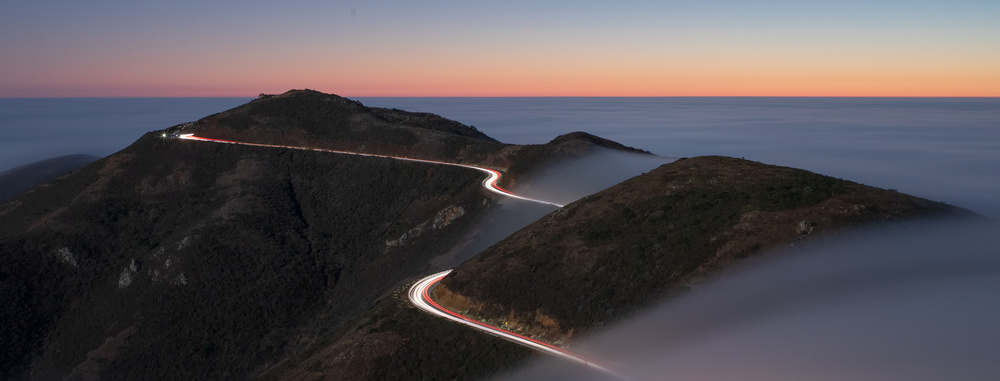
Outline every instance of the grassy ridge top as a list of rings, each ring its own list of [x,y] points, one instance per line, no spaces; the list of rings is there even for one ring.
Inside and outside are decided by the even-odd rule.
[[[335,95],[309,90],[292,90],[282,94],[262,96],[246,104],[201,119],[196,122],[173,127],[169,132],[194,133],[209,137],[258,143],[304,146],[439,160],[485,161],[488,156],[501,149],[503,145],[478,130],[433,114],[367,107],[359,102]]]
[[[506,170],[509,176],[504,180],[508,186],[518,177],[534,170],[541,164],[576,158],[598,147],[628,152],[649,153],[583,132],[576,132],[560,136],[545,144],[517,145],[501,143],[473,127],[433,114],[392,109],[367,107],[357,101],[311,90],[292,90],[279,95],[264,95],[246,104],[201,119],[195,122],[172,127],[164,131],[170,133],[195,133],[207,137],[267,144],[302,146],[454,162],[489,166]]]
[[[436,290],[437,299],[452,308],[493,322],[507,322],[509,326],[558,343],[619,318],[664,296],[681,291],[741,259],[814,236],[863,225],[934,215],[966,215],[971,213],[952,206],[800,170],[723,157],[711,156],[679,160],[580,200],[537,221],[455,269]]]

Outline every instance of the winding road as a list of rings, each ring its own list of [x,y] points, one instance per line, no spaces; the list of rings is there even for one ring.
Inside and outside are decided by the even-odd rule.
[[[436,316],[466,325],[472,328],[557,357],[589,367],[613,376],[618,379],[628,379],[621,375],[580,355],[552,345],[472,319],[442,307],[430,297],[430,290],[442,279],[453,270],[449,269],[426,277],[416,282],[409,290],[408,297],[412,304],[418,308]]]
[[[580,364],[605,373],[619,379],[627,378],[589,359],[559,347],[546,343],[469,318],[441,306],[430,297],[430,291],[438,282],[453,270],[449,269],[426,277],[416,282],[409,290],[408,297],[411,303],[418,308],[430,314],[468,326],[472,328],[563,359]],[[252,143],[195,136],[194,134],[182,134],[173,136],[179,139],[208,142],[264,147],[291,149],[380,158],[463,167],[478,170],[489,175],[482,183],[483,187],[492,192],[504,196],[559,207],[564,206],[557,203],[521,196],[504,189],[496,184],[502,176],[499,171],[479,166],[411,158],[325,149],[293,146]]]
[[[397,160],[463,167],[478,170],[488,174],[489,177],[482,182],[484,188],[492,192],[508,197],[559,207],[563,207],[564,205],[552,202],[521,196],[513,193],[502,188],[497,184],[502,175],[499,171],[489,168],[479,166],[412,158],[345,151],[317,148],[242,142],[228,140],[209,138],[195,136],[194,134],[183,134],[176,136],[179,139],[230,144],[264,147],[290,149],[321,152],[350,155],[359,156],[384,158]]]

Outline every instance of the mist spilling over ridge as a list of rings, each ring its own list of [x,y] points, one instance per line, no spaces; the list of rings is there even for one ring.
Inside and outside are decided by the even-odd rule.
[[[998,227],[995,223],[970,223],[966,221],[935,221],[886,227],[788,248],[771,260],[747,264],[698,290],[608,327],[576,346],[578,351],[614,364],[631,380],[694,379],[741,379],[750,380],[805,379],[815,380],[876,379],[938,380],[942,379],[989,380],[1000,374],[993,355],[1000,350],[1000,330],[995,323],[1000,316],[995,290],[1000,286],[1000,257],[996,252]],[[547,359],[505,376],[503,380],[608,379],[558,362]]]

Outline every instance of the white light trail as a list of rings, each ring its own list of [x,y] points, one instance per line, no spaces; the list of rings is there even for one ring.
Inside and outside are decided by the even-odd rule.
[[[482,182],[483,187],[492,192],[498,194],[508,197],[559,207],[563,207],[564,205],[548,201],[530,198],[515,194],[502,188],[497,184],[502,175],[499,171],[492,169],[479,166],[454,163],[439,161],[393,156],[316,148],[243,142],[219,139],[200,137],[190,134],[183,134],[178,136],[179,139],[210,142],[263,147],[302,150],[360,156],[374,157],[416,162],[463,167],[478,170],[488,174],[488,178]]]
[[[426,277],[416,282],[410,289],[408,293],[408,298],[414,306],[433,315],[459,323],[481,331],[551,355],[583,365],[605,373],[621,380],[627,380],[627,378],[582,356],[561,348],[515,333],[477,321],[442,307],[431,298],[429,293],[433,286],[453,270],[449,269]]]
[[[621,375],[579,355],[558,347],[489,325],[466,317],[442,307],[430,298],[429,291],[434,285],[453,270],[449,269],[426,277],[417,282],[408,293],[409,299],[415,306],[433,315],[460,323],[481,331],[528,347],[561,358],[601,371],[618,379],[627,379]],[[559,207],[563,205],[552,202],[530,198],[518,195],[501,188],[497,183],[502,175],[498,170],[478,166],[430,160],[364,153],[317,148],[242,142],[219,139],[200,137],[190,134],[180,134],[177,138],[187,140],[264,147],[302,150],[370,157],[374,157],[416,162],[463,167],[477,170],[487,173],[488,177],[482,182],[483,187],[490,191],[503,196]]]

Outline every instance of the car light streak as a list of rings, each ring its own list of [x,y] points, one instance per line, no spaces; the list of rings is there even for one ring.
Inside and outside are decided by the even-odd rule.
[[[433,315],[466,325],[470,327],[481,331],[516,343],[558,357],[601,371],[618,379],[626,380],[627,378],[582,356],[550,344],[546,343],[481,322],[474,320],[444,308],[430,298],[429,291],[438,282],[453,270],[449,269],[426,277],[417,282],[408,292],[408,298],[416,307]],[[482,183],[483,187],[494,193],[508,197],[559,207],[564,207],[560,204],[521,196],[504,189],[497,184],[502,175],[498,170],[477,166],[430,160],[374,154],[316,148],[243,142],[228,140],[200,137],[193,134],[180,134],[175,137],[179,139],[251,146],[303,150],[321,152],[370,157],[374,157],[416,162],[463,167],[481,171],[489,175]]]
[[[502,175],[499,171],[492,169],[478,166],[430,160],[384,155],[315,148],[243,142],[228,140],[209,138],[195,136],[194,134],[181,134],[176,137],[179,139],[210,142],[265,147],[302,150],[360,156],[384,158],[399,160],[462,167],[482,171],[488,175],[487,179],[483,180],[482,184],[484,188],[494,193],[513,198],[559,207],[563,207],[563,205],[547,201],[530,198],[515,194],[501,187],[497,184]]]
[[[589,359],[561,348],[512,332],[474,320],[442,307],[430,297],[429,292],[437,283],[453,270],[449,269],[426,277],[416,282],[408,292],[408,298],[416,307],[433,315],[460,323],[484,332],[548,354],[587,366],[622,380],[627,380],[627,378]]]

